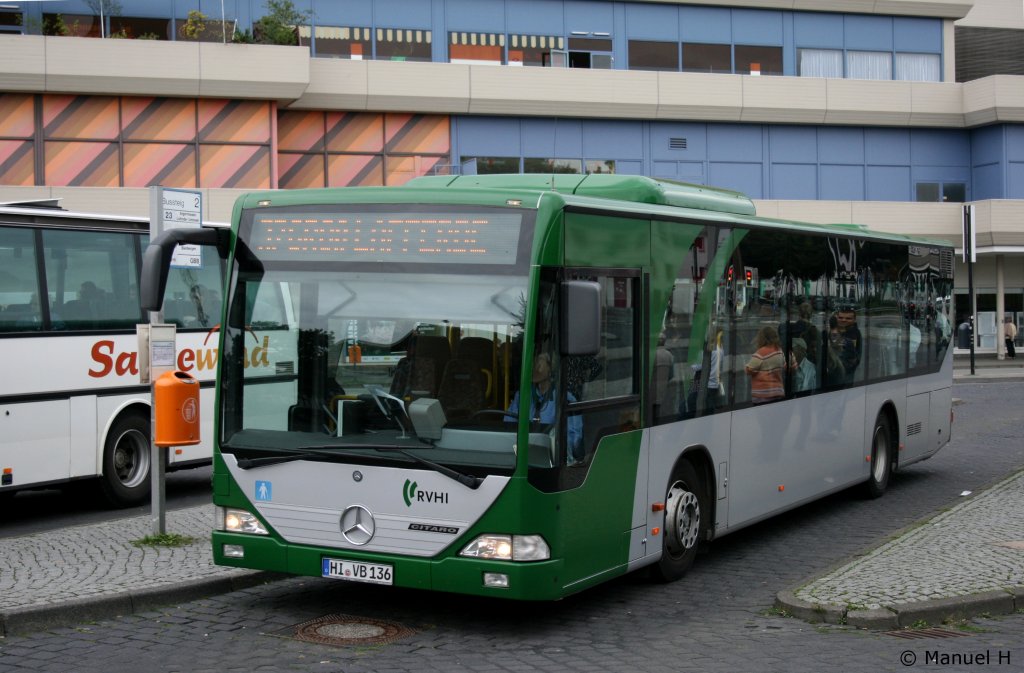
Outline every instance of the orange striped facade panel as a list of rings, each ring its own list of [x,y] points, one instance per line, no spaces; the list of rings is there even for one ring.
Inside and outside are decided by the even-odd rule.
[[[278,157],[279,187],[285,189],[310,188],[322,188],[327,184],[325,172],[325,158],[323,154],[302,154],[281,152]]]
[[[119,149],[117,143],[89,142],[47,141],[44,146],[45,158],[45,184],[51,186],[71,186],[120,187]]]
[[[441,157],[410,156],[412,157],[388,157],[386,167],[386,186],[399,186],[416,177],[428,174],[434,166],[441,162]]]
[[[0,185],[31,186],[35,185],[34,154],[34,143],[30,141],[6,140],[0,140]]]
[[[117,140],[119,136],[119,99],[114,97],[58,95],[43,95],[42,125],[45,139],[78,140]]]
[[[365,186],[380,186],[384,185],[383,174],[383,161],[381,155],[328,155],[328,187]]]
[[[200,144],[200,183],[202,187],[213,188],[249,188],[266,189],[270,188],[270,150],[267,146],[225,145]]]
[[[0,94],[0,138],[31,138],[35,135],[34,104],[34,99],[33,95],[13,94]]]
[[[278,116],[277,132],[278,147],[279,151],[297,151],[301,152],[320,151],[324,150],[325,126],[325,116],[323,112],[281,112]]]
[[[350,113],[328,112],[326,116],[327,150],[337,152],[382,152],[384,148],[384,133],[383,116],[379,114],[367,113]]]
[[[450,152],[450,137],[449,120],[446,116],[390,113],[385,115],[385,151],[389,153],[430,154],[441,154]]]
[[[200,99],[198,104],[199,138],[201,142],[248,143],[269,143],[271,139],[271,107],[269,102],[207,99]]]
[[[198,188],[195,146],[191,144],[171,143],[146,144],[142,143],[125,143],[124,148],[124,165],[123,170],[125,187],[145,187],[157,185]]]
[[[122,98],[121,119],[122,138],[126,141],[162,141],[195,142],[197,135],[197,105],[195,100],[164,98],[138,98]]]

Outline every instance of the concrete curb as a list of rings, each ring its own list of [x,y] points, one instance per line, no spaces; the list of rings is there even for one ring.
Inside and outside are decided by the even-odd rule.
[[[186,581],[171,585],[126,592],[113,595],[101,595],[54,603],[19,607],[0,613],[0,636],[71,626],[80,623],[114,618],[153,610],[165,605],[186,602],[243,589],[281,579],[286,575],[267,571],[252,571],[227,577],[204,578]]]
[[[852,626],[872,630],[895,630],[899,628],[910,628],[921,621],[933,626],[953,621],[988,615],[1008,615],[1024,609],[1024,586],[956,597],[901,604],[883,605],[880,609],[852,610],[842,606],[808,602],[796,597],[793,591],[781,591],[777,594],[775,604],[776,608],[810,623],[823,623]]]

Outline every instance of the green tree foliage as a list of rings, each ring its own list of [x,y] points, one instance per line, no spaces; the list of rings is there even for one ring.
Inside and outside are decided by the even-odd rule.
[[[298,45],[297,26],[309,22],[310,12],[299,11],[292,0],[267,0],[268,13],[253,24],[253,31],[254,41],[261,44],[288,45]]]

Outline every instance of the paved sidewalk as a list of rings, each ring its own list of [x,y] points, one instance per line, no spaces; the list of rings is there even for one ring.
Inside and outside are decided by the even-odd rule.
[[[213,518],[213,508],[212,504],[167,512],[165,531],[195,538],[191,544],[179,547],[135,546],[131,543],[153,533],[150,514],[6,539],[0,545],[0,635],[44,629],[146,611],[173,602],[182,602],[254,585],[278,575],[213,565],[209,539]]]
[[[988,614],[1008,614],[1024,609],[1024,503],[1024,470],[927,521],[910,529],[897,538],[794,591],[779,592],[776,606],[808,621],[844,624],[875,629],[907,628],[924,622],[934,626],[950,620]]]

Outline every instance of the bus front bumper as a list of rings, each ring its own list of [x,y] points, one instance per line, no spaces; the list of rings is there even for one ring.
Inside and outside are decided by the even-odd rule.
[[[441,591],[524,600],[553,600],[565,596],[563,577],[563,562],[559,559],[526,563],[457,557],[417,558],[283,543],[271,537],[214,531],[212,537],[214,562],[218,565],[274,571],[306,576],[323,577],[324,560],[329,559],[388,566],[392,569],[391,586]]]

